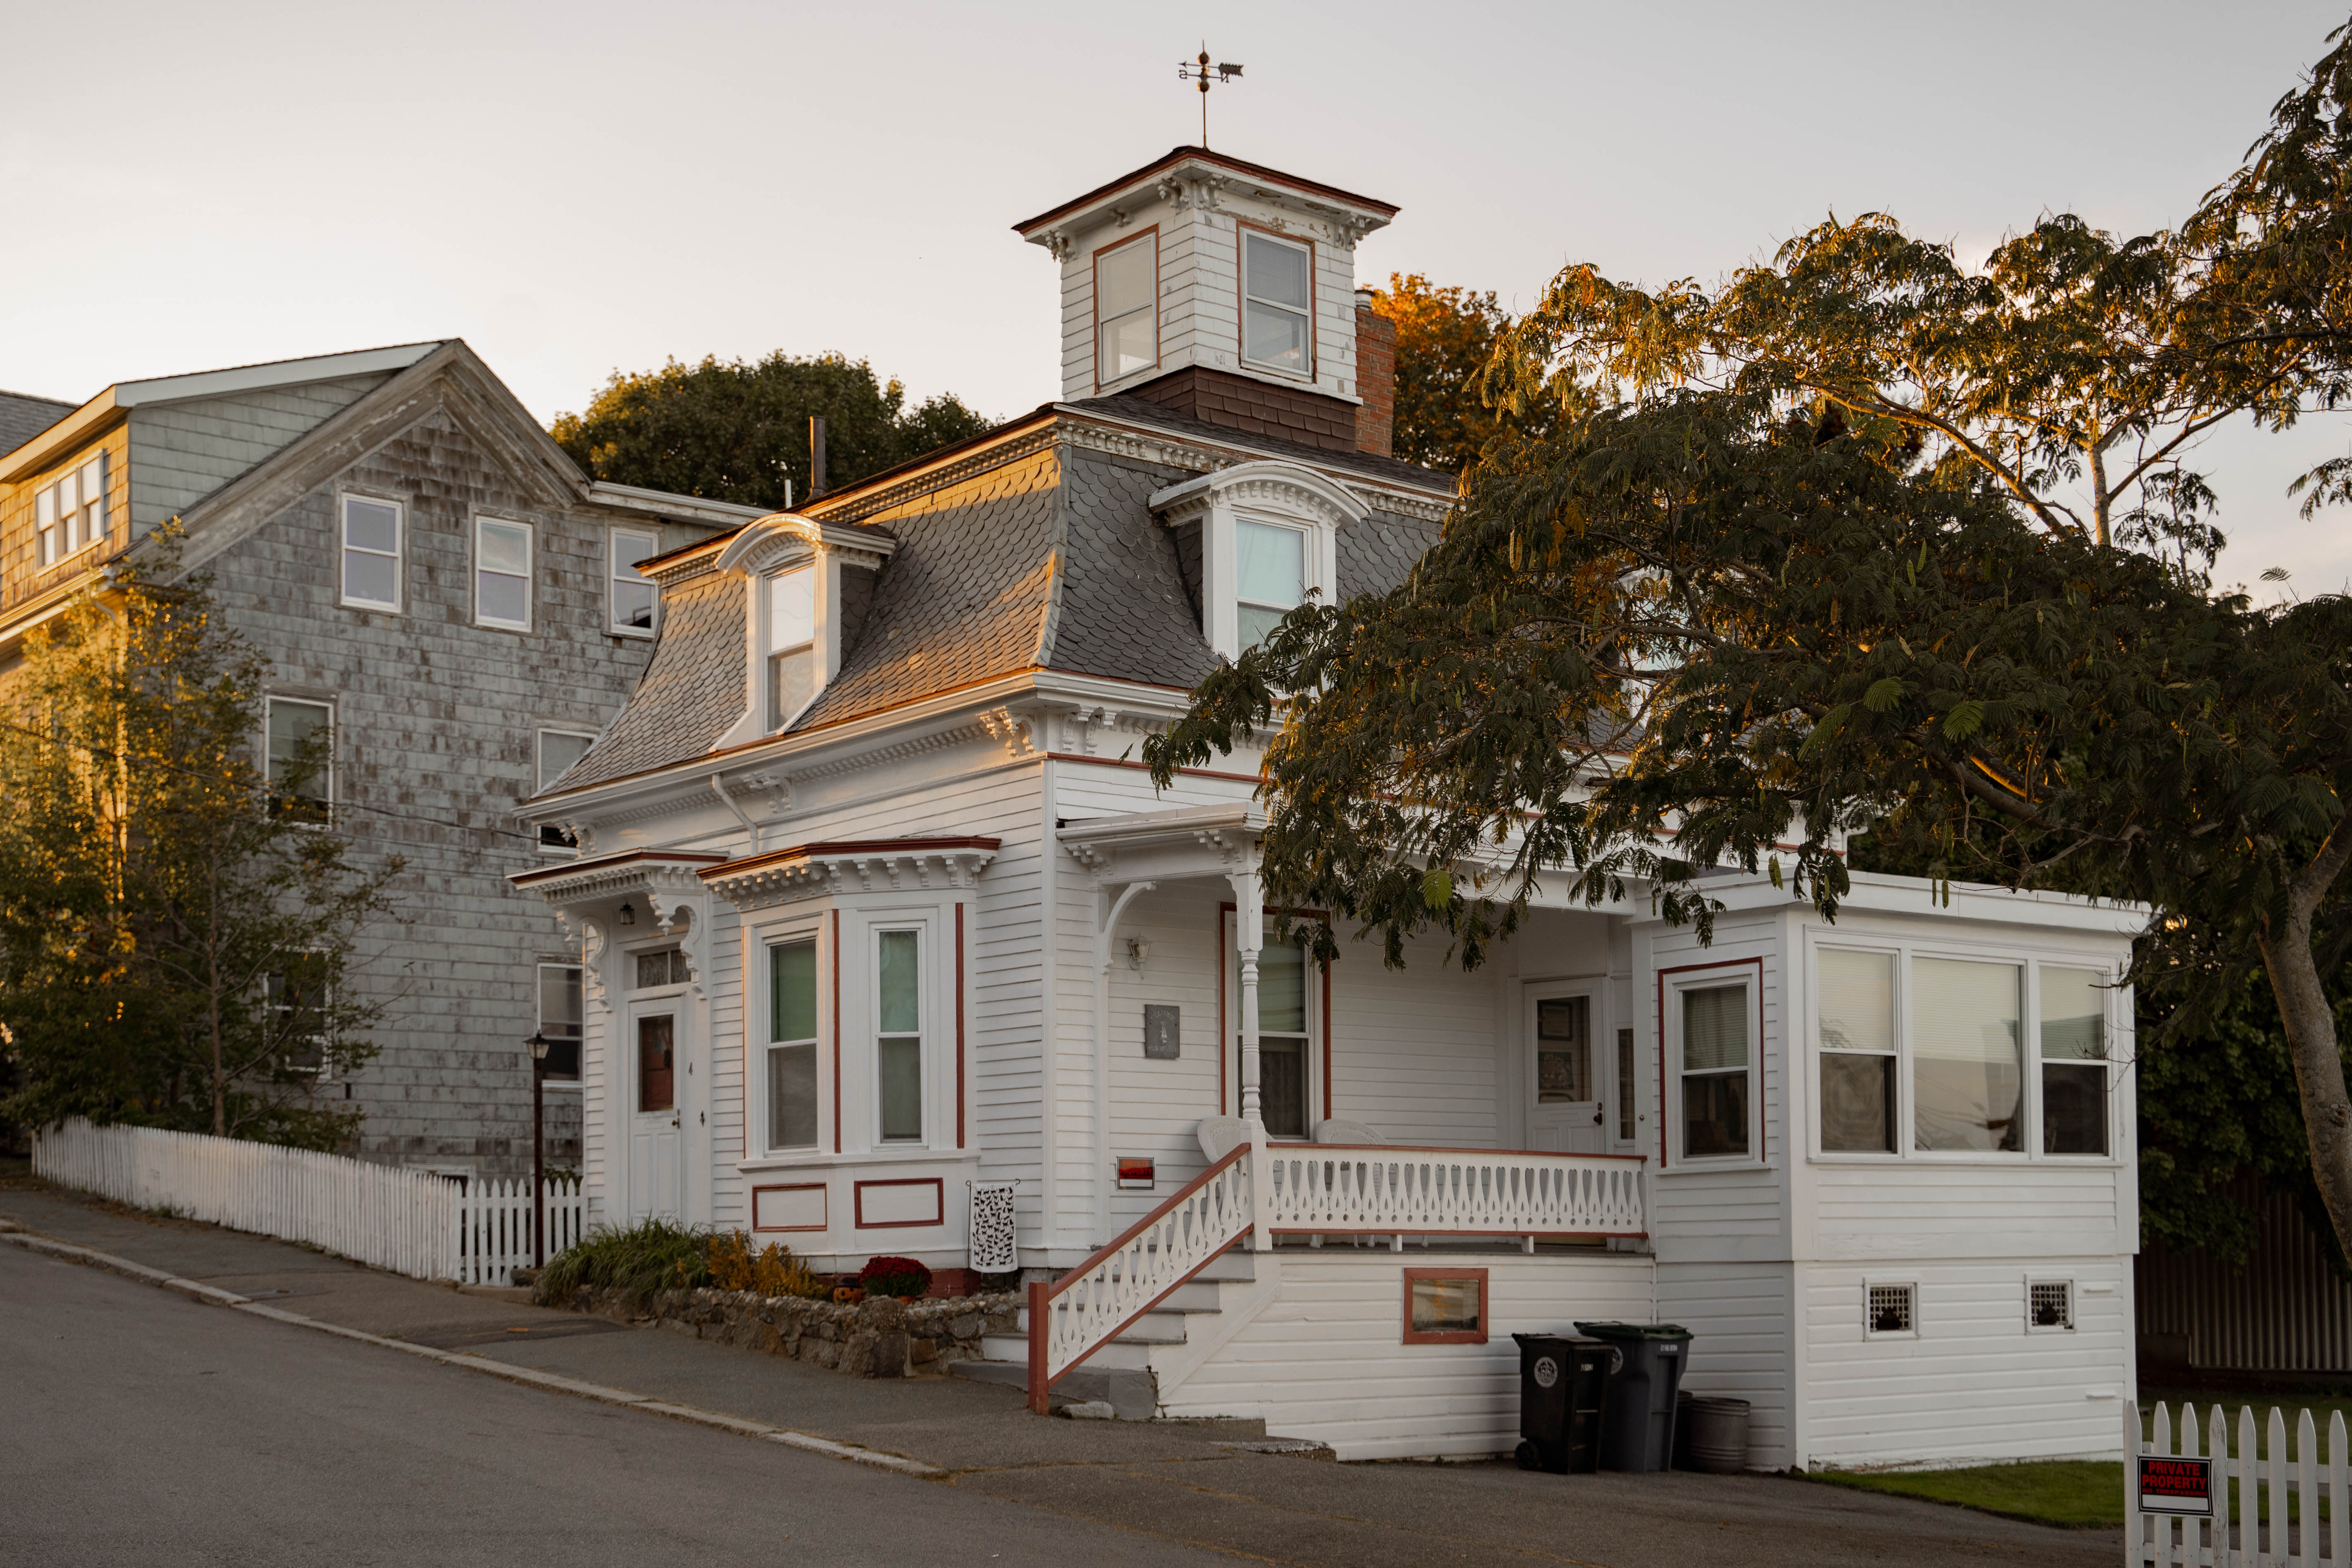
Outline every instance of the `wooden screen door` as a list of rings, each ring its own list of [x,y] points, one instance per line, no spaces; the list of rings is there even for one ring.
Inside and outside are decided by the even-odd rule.
[[[1606,1148],[1605,1104],[1600,1056],[1595,1046],[1597,999],[1591,987],[1530,987],[1527,1003],[1528,1058],[1528,1123],[1531,1146],[1538,1151],[1598,1153]]]
[[[681,1143],[677,1100],[677,1077],[676,1003],[631,1008],[628,1059],[631,1074],[630,1213],[632,1219],[680,1217]]]

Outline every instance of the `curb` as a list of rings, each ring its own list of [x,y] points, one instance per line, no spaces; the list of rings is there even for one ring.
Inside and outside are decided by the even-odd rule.
[[[918,1478],[944,1478],[948,1470],[913,1459],[741,1417],[703,1410],[640,1394],[456,1352],[440,1350],[371,1334],[257,1302],[251,1299],[111,1255],[7,1227],[0,1229],[0,1240],[26,1249],[106,1270],[186,1295],[202,1303],[225,1306],[247,1314],[403,1353],[509,1382],[646,1413]]]

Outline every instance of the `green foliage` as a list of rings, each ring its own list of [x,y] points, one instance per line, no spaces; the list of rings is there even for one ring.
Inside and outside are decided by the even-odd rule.
[[[908,409],[903,384],[878,382],[869,364],[835,353],[802,359],[777,352],[753,363],[707,357],[692,367],[672,360],[656,372],[614,374],[582,414],[560,414],[551,428],[555,440],[594,479],[758,506],[782,508],[789,480],[797,501],[810,500],[809,417],[825,417],[828,483],[839,487],[985,431],[992,423],[946,394]]]
[[[1375,293],[1372,310],[1395,324],[1397,331],[1392,451],[1398,458],[1454,472],[1467,468],[1505,425],[1514,423],[1522,435],[1540,435],[1549,428],[1557,415],[1548,404],[1530,406],[1514,421],[1486,405],[1480,393],[1481,379],[1499,337],[1512,323],[1493,292],[1436,286],[1421,274],[1393,274],[1387,290]]]
[[[562,1301],[582,1288],[622,1289],[639,1303],[660,1290],[699,1288],[712,1283],[709,1267],[711,1236],[706,1231],[655,1216],[626,1229],[600,1228],[548,1261],[535,1287],[536,1298],[544,1302]]]
[[[322,820],[308,800],[330,741],[320,733],[273,787],[257,752],[268,666],[216,618],[205,577],[181,575],[169,531],[28,638],[26,659],[0,697],[0,1022],[18,1080],[0,1114],[42,1125],[76,1114],[324,1149],[346,1142],[361,1115],[314,1095],[320,1069],[351,1070],[374,1054],[364,1034],[376,1008],[351,1000],[341,982],[359,931],[383,910],[383,889],[401,863],[358,869],[341,825]]]
[[[1850,1489],[1941,1502],[2034,1523],[2070,1529],[2115,1529],[2124,1519],[2124,1465],[2112,1461],[2032,1461],[1954,1469],[1897,1472],[1813,1471],[1808,1479]]]

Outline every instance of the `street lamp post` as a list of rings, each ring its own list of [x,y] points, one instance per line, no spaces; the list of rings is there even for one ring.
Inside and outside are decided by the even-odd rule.
[[[544,1064],[551,1046],[541,1032],[535,1032],[527,1043],[531,1060],[532,1092],[533,1156],[532,1173],[534,1203],[533,1227],[534,1268],[544,1267],[544,1212],[542,1112]]]

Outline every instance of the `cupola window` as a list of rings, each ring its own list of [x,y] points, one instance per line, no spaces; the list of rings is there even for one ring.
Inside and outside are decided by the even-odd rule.
[[[1308,247],[1254,230],[1244,229],[1243,357],[1251,363],[1307,377],[1314,374],[1312,339],[1312,253]]]
[[[817,679],[815,574],[813,566],[804,565],[771,575],[767,583],[769,607],[770,730],[779,730],[792,722],[814,697]]]
[[[1157,329],[1158,263],[1158,235],[1146,234],[1118,246],[1097,252],[1094,260],[1099,384],[1107,384],[1156,365],[1160,357]]]

